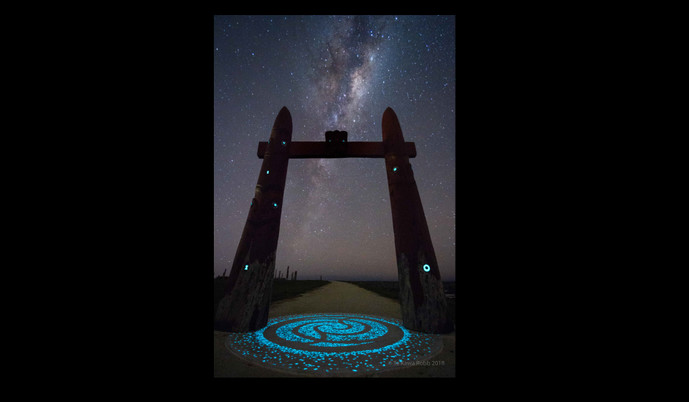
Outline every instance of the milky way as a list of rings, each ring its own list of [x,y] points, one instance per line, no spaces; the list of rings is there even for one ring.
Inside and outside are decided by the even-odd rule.
[[[380,29],[384,28],[386,17],[377,17],[355,16],[353,17],[339,17],[323,37],[322,49],[317,59],[312,61],[315,66],[313,73],[314,86],[319,104],[315,105],[318,109],[318,113],[325,116],[327,126],[337,128],[340,121],[350,127],[355,127],[356,118],[360,116],[376,72],[376,64],[382,53],[380,46],[384,39],[380,33]],[[373,26],[378,27],[374,31]]]
[[[454,16],[216,16],[214,45],[215,191],[215,275],[221,275],[230,266],[245,223],[261,163],[256,154],[258,142],[267,140],[275,115],[285,105],[293,117],[293,141],[323,141],[326,130],[346,130],[350,141],[382,141],[381,120],[384,109],[391,106],[398,115],[406,140],[416,142],[417,157],[411,160],[443,279],[454,279],[455,261],[455,22]],[[292,159],[289,164],[275,270],[297,270],[301,279],[376,278],[394,280],[397,276],[389,196],[383,159]]]

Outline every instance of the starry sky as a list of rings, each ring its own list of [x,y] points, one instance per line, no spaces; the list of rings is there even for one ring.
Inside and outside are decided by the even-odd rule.
[[[381,121],[384,110],[390,106],[398,117],[406,141],[416,143],[417,156],[410,159],[443,280],[454,280],[456,259],[455,82],[455,16],[297,16],[214,16],[214,276],[228,274],[246,221],[262,161],[256,154],[259,141],[267,141],[275,118],[283,105],[289,109],[293,123],[292,141],[323,141],[327,130],[347,130],[349,141],[382,141]],[[276,260],[276,270],[298,272],[299,279],[352,280],[397,280],[397,273],[392,220],[384,159],[364,158],[294,159],[289,161]]]

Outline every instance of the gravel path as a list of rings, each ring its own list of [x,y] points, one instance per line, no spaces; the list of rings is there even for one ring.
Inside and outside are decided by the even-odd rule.
[[[271,304],[269,318],[287,315],[313,313],[353,313],[366,314],[401,319],[400,303],[349,283],[341,282],[332,282],[326,285],[292,299],[284,300]],[[214,377],[291,377],[292,375],[274,371],[254,365],[237,357],[228,350],[224,344],[228,333],[220,331],[214,331]],[[397,370],[374,374],[373,377],[455,377],[455,333],[441,335],[443,342],[443,350],[429,362],[422,362]]]

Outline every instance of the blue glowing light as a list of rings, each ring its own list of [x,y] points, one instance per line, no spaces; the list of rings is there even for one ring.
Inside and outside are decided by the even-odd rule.
[[[275,201],[273,204],[274,209],[275,208],[279,207],[278,206],[278,205]]]
[[[399,169],[397,167],[393,167],[393,172],[395,172]]]
[[[429,272],[430,270],[430,266],[427,264],[426,263],[423,267],[423,269],[425,272]]]
[[[282,144],[283,146],[286,145],[286,141],[282,141]]]
[[[226,341],[226,346],[236,355],[268,368],[300,374],[324,376],[351,376],[398,368],[429,358],[439,352],[442,347],[442,341],[439,336],[411,331],[404,328],[400,320],[366,315],[341,313],[284,316],[270,319],[265,327],[255,332],[243,333],[230,333]]]
[[[268,169],[266,172],[267,176],[270,172]]]
[[[248,271],[249,266],[247,263],[244,267],[245,272],[247,269]]]
[[[383,325],[374,321],[362,322],[354,319],[350,320],[340,319],[325,318],[321,320],[315,319],[307,323],[300,320],[280,327],[276,332],[279,337],[286,340],[312,344],[313,345],[328,347],[339,346],[351,346],[371,343],[370,340],[384,335],[388,332],[387,328]],[[318,342],[326,339],[333,342]]]

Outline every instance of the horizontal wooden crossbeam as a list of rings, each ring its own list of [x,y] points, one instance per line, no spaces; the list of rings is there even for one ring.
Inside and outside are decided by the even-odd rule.
[[[317,158],[344,158],[349,157],[372,158],[385,158],[383,142],[356,142],[332,143],[320,142],[298,141],[293,141],[290,145],[290,151],[289,155],[290,159]],[[414,142],[405,142],[404,144],[407,157],[413,158],[416,157],[416,150]],[[269,142],[259,142],[257,154],[259,159],[263,159]]]

